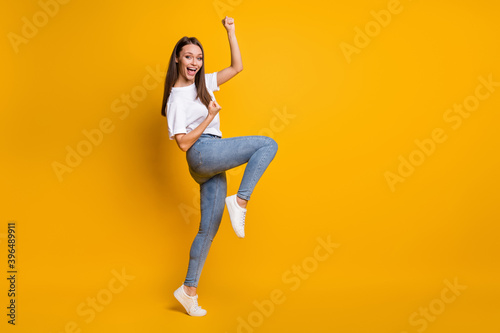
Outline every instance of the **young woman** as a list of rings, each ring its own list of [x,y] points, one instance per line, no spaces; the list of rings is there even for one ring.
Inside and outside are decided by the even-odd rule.
[[[169,139],[175,140],[180,149],[185,152],[190,174],[196,182],[200,184],[200,198],[201,218],[199,230],[191,246],[188,270],[184,283],[173,294],[191,316],[204,316],[207,312],[198,305],[197,285],[211,244],[218,230],[226,203],[233,229],[238,237],[243,238],[247,203],[257,183],[277,152],[277,144],[273,139],[263,136],[247,136],[222,139],[219,115],[221,108],[216,101],[213,92],[218,91],[220,86],[232,78],[243,69],[241,56],[235,33],[234,18],[226,17],[222,21],[228,35],[231,53],[231,65],[217,72],[205,74],[204,53],[201,43],[195,38],[182,37],[174,48],[170,60],[166,78],[162,110],[162,115],[167,117]],[[225,171],[238,166],[247,163],[238,192],[226,198],[227,188]]]

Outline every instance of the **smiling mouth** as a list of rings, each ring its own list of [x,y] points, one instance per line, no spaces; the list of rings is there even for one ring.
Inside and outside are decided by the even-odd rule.
[[[197,70],[196,68],[189,68],[188,66],[187,71],[187,73],[190,75],[195,75]]]

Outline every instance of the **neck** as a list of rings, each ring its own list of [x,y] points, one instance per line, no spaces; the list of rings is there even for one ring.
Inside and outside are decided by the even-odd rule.
[[[188,86],[194,83],[194,77],[192,80],[188,80],[184,77],[183,76],[179,76],[176,81],[174,85],[174,87],[183,87]]]

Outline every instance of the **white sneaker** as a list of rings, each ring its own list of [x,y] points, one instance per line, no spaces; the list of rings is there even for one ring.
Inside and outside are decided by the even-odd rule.
[[[236,200],[236,195],[228,197],[225,199],[229,214],[232,226],[236,234],[239,238],[244,238],[245,236],[244,228],[245,224],[245,217],[247,209],[244,208],[239,205]]]
[[[198,295],[192,296],[187,295],[185,291],[184,290],[184,285],[181,285],[174,293],[175,298],[181,303],[187,312],[190,316],[205,316],[207,313],[207,311],[199,306],[197,301]]]

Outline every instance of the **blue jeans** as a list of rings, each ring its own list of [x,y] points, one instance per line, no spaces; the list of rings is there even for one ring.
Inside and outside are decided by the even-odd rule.
[[[200,275],[213,240],[219,228],[225,205],[225,200],[227,193],[227,185],[225,171],[243,164],[247,163],[237,196],[245,200],[249,200],[255,186],[274,157],[278,148],[277,143],[271,138],[263,136],[248,136],[228,138],[223,139],[217,136],[203,133],[187,152],[186,157],[191,175],[196,182],[200,184],[200,200],[201,218],[199,230],[191,246],[188,270],[184,285],[193,287],[197,287]]]

